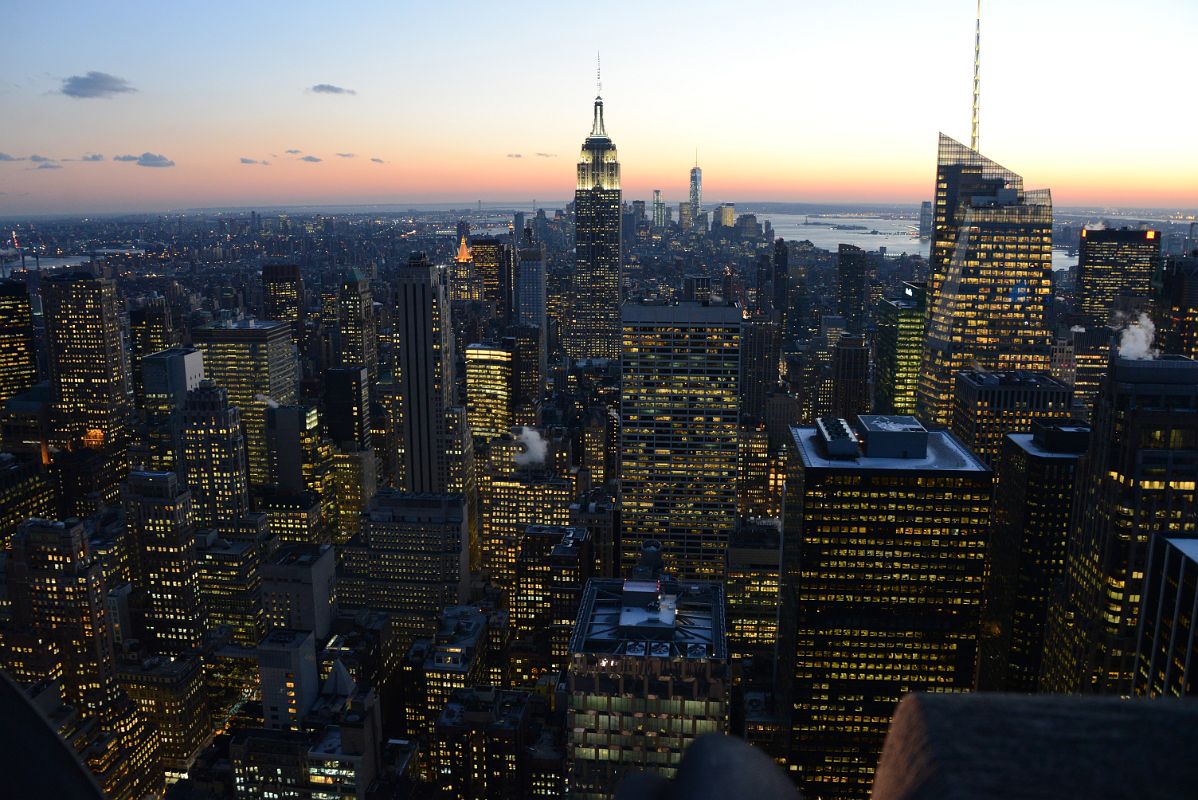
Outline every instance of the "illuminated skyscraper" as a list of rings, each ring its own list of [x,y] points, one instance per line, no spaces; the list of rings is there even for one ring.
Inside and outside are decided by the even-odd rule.
[[[401,327],[396,358],[399,384],[397,418],[400,428],[399,445],[402,449],[401,472],[402,489],[414,493],[445,493],[449,491],[450,469],[448,414],[452,403],[453,381],[453,337],[445,267],[429,265],[424,253],[414,255],[394,273],[396,301],[395,323]]]
[[[378,353],[377,330],[372,297],[369,281],[354,269],[343,274],[338,302],[340,345],[339,364],[343,367],[366,367],[369,378],[369,383],[372,387],[378,381]]]
[[[925,315],[926,284],[904,283],[901,296],[897,299],[883,300],[879,307],[875,347],[874,409],[877,413],[911,415],[915,413],[917,388],[921,358]]]
[[[142,358],[142,379],[146,428],[145,439],[135,452],[132,460],[134,465],[157,471],[176,470],[181,453],[182,414],[188,392],[198,387],[204,377],[203,354],[195,348],[170,348]]]
[[[923,351],[917,403],[920,414],[933,423],[948,424],[952,414],[952,399],[956,373],[970,365],[995,370],[1027,369],[1047,372],[1050,334],[1045,322],[1046,303],[1051,295],[1052,203],[1048,190],[1024,191],[1022,178],[950,138],[940,134],[930,282],[928,289],[928,326]]]
[[[472,258],[475,276],[481,295],[480,299],[489,304],[495,317],[503,323],[508,321],[512,305],[511,289],[512,253],[511,245],[506,241],[496,238],[478,238],[470,242],[470,254]]]
[[[655,229],[660,229],[665,227],[665,206],[660,188],[653,190],[652,215],[652,224]]]
[[[189,392],[183,411],[181,475],[191,492],[195,524],[201,529],[228,524],[242,517],[249,509],[245,444],[238,409],[230,404],[227,391],[209,381],[203,381],[198,388]]]
[[[1108,377],[1093,407],[1091,445],[1078,470],[1063,585],[1049,612],[1041,688],[1048,692],[1129,694],[1150,544],[1163,539],[1198,538],[1198,412],[1198,362],[1180,356],[1137,360],[1112,355]]]
[[[1160,268],[1161,234],[1154,230],[1134,230],[1125,229],[1083,229],[1081,233],[1076,292],[1078,308],[1092,324],[1107,325],[1119,298],[1132,298],[1146,301],[1151,298],[1152,284]]]
[[[8,279],[0,281],[0,405],[11,397],[26,391],[37,381],[37,368],[34,345],[31,306],[28,289],[22,281]]]
[[[293,342],[298,343],[303,330],[306,309],[305,305],[303,280],[299,264],[272,262],[263,265],[262,270],[263,300],[263,319],[288,323],[292,328]]]
[[[780,612],[779,685],[791,703],[793,774],[805,796],[828,798],[867,798],[878,758],[896,701],[909,691],[968,691],[974,686],[987,540],[990,528],[992,473],[948,432],[925,430],[914,417],[859,417],[860,435],[843,419],[821,418],[813,428],[793,428],[794,457],[788,482],[783,544],[783,600]]]
[[[1157,298],[1155,313],[1159,344],[1166,353],[1176,354],[1198,359],[1198,254],[1192,256],[1171,258],[1167,261],[1162,278],[1161,290]]]
[[[985,463],[993,468],[997,467],[999,451],[1005,435],[1015,433],[1030,433],[1034,420],[1068,417],[1072,404],[1072,392],[1069,387],[1045,374],[1018,371],[994,372],[969,369],[958,373],[954,398],[952,428],[954,435]]]
[[[593,575],[594,559],[589,530],[579,527],[531,525],[525,531],[515,566],[515,587],[509,600],[510,618],[513,641],[512,650],[520,654],[509,658],[515,685],[534,685],[539,677],[547,673],[556,677],[564,665],[584,586]]]
[[[477,276],[470,246],[467,241],[467,234],[460,226],[465,223],[459,223],[459,246],[451,265],[450,284],[450,300],[455,301],[477,301],[482,300],[482,292]]]
[[[734,307],[683,303],[674,306],[624,305],[621,411],[621,513],[623,524],[622,562],[627,569],[639,559],[644,541],[661,542],[667,570],[684,578],[722,575],[727,539],[735,526],[738,455],[738,419],[740,406],[741,310]]]
[[[237,321],[220,322],[196,328],[193,332],[193,341],[204,353],[204,363],[208,378],[227,391],[230,402],[238,408],[244,428],[250,482],[253,487],[266,487],[270,481],[265,432],[265,410],[272,402],[282,405],[293,404],[297,398],[296,362],[291,340],[291,330],[286,323],[243,318]]]
[[[697,152],[696,154],[696,162],[694,167],[690,170],[689,189],[689,194],[690,212],[693,225],[698,221],[702,213],[702,171],[697,162]]]
[[[199,586],[201,599],[211,629],[226,625],[230,630],[233,641],[247,648],[255,647],[265,633],[263,609],[261,571],[261,553],[254,543],[221,537],[213,530],[197,536],[197,559],[199,563]]]
[[[509,348],[494,342],[468,345],[465,354],[467,405],[467,419],[472,435],[478,440],[484,443],[510,432],[513,424],[515,377],[514,372],[514,355]]]
[[[80,272],[47,277],[42,283],[43,314],[45,319],[51,381],[55,440],[64,448],[104,448],[123,446],[127,437],[132,406],[132,399],[120,321],[121,306],[114,281]]]
[[[151,354],[172,348],[181,344],[181,335],[174,323],[171,310],[164,299],[160,297],[153,297],[142,305],[129,311],[129,333],[130,369],[138,408],[145,408],[145,396],[143,382],[144,375],[142,366],[145,358]]]
[[[1146,579],[1144,611],[1138,639],[1134,675],[1133,694],[1137,696],[1158,697],[1192,697],[1198,693],[1198,540],[1156,537],[1150,545]]]
[[[620,358],[620,297],[622,264],[620,171],[616,148],[604,127],[602,97],[595,97],[592,131],[584,142],[578,167],[575,200],[575,244],[574,307],[565,342],[566,355],[575,360],[597,358],[614,360]]]
[[[202,642],[206,626],[199,595],[199,567],[196,551],[190,493],[172,472],[149,472],[133,471],[124,487],[124,512],[135,568],[135,586],[145,595],[145,624],[150,640],[148,644],[156,652],[173,656],[183,656],[198,650]]]

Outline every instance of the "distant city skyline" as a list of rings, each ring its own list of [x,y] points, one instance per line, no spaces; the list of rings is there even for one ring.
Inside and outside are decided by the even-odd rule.
[[[676,10],[615,2],[599,20],[571,7],[504,15],[476,2],[454,7],[360,4],[336,12],[309,2],[278,9],[220,4],[212,8],[15,1],[10,9],[0,100],[16,120],[0,138],[0,215],[140,211],[214,206],[379,204],[567,197],[593,97],[596,50],[601,50],[608,129],[621,146],[626,198],[684,200],[696,147],[709,198],[754,201],[914,203],[931,197],[937,131],[969,141],[975,3],[917,0],[900,8],[880,1],[826,9],[771,2],[741,15],[713,2]],[[1198,7],[1184,0],[1147,0],[1132,14],[1115,2],[1009,0],[983,9],[980,150],[1027,177],[1029,188],[1051,187],[1058,205],[1198,208],[1198,164],[1191,147],[1194,115],[1170,79],[1186,74],[1188,45],[1198,30]]]

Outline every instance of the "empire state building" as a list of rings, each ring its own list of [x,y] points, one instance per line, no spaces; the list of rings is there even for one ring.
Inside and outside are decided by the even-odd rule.
[[[565,342],[566,354],[572,359],[619,359],[621,350],[619,304],[621,261],[621,189],[616,147],[605,131],[602,97],[595,97],[592,131],[583,144],[577,171],[575,202],[576,238],[576,266],[574,284],[574,312]]]

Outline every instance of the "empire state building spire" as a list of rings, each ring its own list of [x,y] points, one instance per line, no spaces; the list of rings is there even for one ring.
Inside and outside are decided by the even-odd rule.
[[[597,70],[596,74],[597,92],[594,104],[593,122],[590,138],[608,138],[604,127],[603,110],[601,71],[601,62],[597,53]]]

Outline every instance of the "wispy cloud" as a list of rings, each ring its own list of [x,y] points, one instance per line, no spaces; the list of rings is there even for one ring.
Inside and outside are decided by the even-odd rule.
[[[24,158],[15,157],[9,154],[4,152],[0,152],[0,162],[12,162],[24,160]]]
[[[320,94],[349,95],[354,95],[358,94],[355,90],[327,83],[322,83],[311,86],[308,91]]]
[[[132,93],[137,91],[127,80],[107,73],[96,71],[90,71],[83,75],[74,75],[63,79],[60,93],[76,99],[105,98],[113,97],[125,93]]]
[[[285,150],[285,154],[296,155],[302,153],[303,151],[299,149],[289,149]]]
[[[62,167],[60,164],[52,162],[44,162],[37,165],[36,169],[40,170],[57,169],[61,169]]]
[[[379,164],[383,164],[387,163],[382,159],[377,157],[372,157],[370,160],[371,162]]]
[[[268,166],[270,162],[263,160],[254,159],[250,158],[242,157],[240,159],[240,163],[244,165],[255,165]]]
[[[139,156],[133,155],[118,155],[113,157],[113,161],[130,162],[135,162],[138,166],[162,168],[175,166],[175,162],[163,155],[145,152]]]
[[[336,155],[341,158],[351,159],[357,156],[353,153],[337,153]]]
[[[299,160],[311,163],[319,163],[323,160],[316,156],[310,155],[306,155],[299,159]]]
[[[86,154],[79,160],[86,162],[99,162],[104,161],[104,156],[101,154]]]
[[[31,162],[38,163],[51,162],[55,160],[51,158],[36,154],[33,154],[28,157]]]
[[[511,158],[518,159],[523,157],[522,154],[518,153],[509,153],[508,155],[507,153],[507,158]]]
[[[553,158],[557,157],[557,154],[541,152],[537,152],[535,155],[542,158]]]

